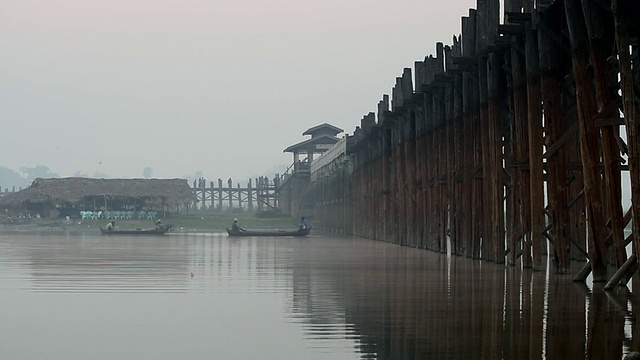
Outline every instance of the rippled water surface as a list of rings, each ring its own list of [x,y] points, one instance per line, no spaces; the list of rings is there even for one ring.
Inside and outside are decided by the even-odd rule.
[[[610,294],[583,284],[572,284],[571,277],[527,271],[368,240],[314,235],[307,238],[254,238],[236,239],[214,234],[173,235],[153,237],[122,237],[0,234],[0,359],[419,359],[617,359],[640,344],[635,316],[638,305],[634,295],[622,289]]]

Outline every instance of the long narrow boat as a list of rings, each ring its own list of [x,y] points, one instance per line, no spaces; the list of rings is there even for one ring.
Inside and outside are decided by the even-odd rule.
[[[130,229],[126,230],[122,229],[116,230],[117,229],[109,230],[105,229],[101,227],[100,228],[101,233],[105,235],[162,235],[168,232],[172,229],[172,225],[165,225],[159,228],[147,229]]]
[[[248,229],[240,230],[235,230],[226,228],[229,236],[258,236],[262,237],[271,236],[305,236],[309,234],[311,230],[311,227],[303,229],[275,230],[252,230]]]

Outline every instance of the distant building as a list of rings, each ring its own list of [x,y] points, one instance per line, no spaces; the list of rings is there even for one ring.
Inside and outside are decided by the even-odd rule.
[[[311,135],[311,138],[288,147],[283,151],[293,153],[293,160],[294,168],[294,172],[305,171],[308,173],[310,170],[309,164],[313,163],[314,155],[324,153],[340,140],[336,135],[344,131],[343,130],[327,123],[325,123],[311,128],[302,133],[305,135]],[[300,156],[301,154],[306,155],[306,158],[301,161]]]
[[[308,129],[301,135],[310,135],[311,138],[288,147],[283,151],[293,153],[293,163],[285,174],[283,174],[282,179],[278,188],[279,208],[285,213],[296,216],[308,216],[313,213],[313,205],[312,200],[307,195],[308,186],[310,181],[311,169],[315,155],[323,154],[333,147],[337,143],[341,140],[337,135],[343,132],[343,130],[327,123],[324,123]],[[307,155],[301,161],[301,155]]]
[[[74,177],[67,178],[35,179],[29,187],[20,191],[7,194],[0,199],[0,207],[6,208],[15,213],[41,214],[44,218],[50,215],[77,217],[82,210],[132,210],[153,209],[163,211],[177,211],[180,207],[189,205],[196,199],[186,179],[95,179]]]

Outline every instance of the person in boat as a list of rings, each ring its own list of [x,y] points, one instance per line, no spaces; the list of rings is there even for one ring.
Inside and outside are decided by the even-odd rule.
[[[238,219],[236,218],[235,217],[231,226],[231,229],[237,231],[243,231],[246,229],[244,229],[238,225]]]
[[[112,231],[115,227],[115,221],[113,221],[109,222],[106,226],[106,230],[108,231]]]
[[[303,230],[309,227],[309,225],[305,217],[302,217],[301,220],[299,227],[300,230]]]
[[[156,228],[158,228],[158,229],[163,227],[162,221],[163,220],[159,219],[155,221]]]

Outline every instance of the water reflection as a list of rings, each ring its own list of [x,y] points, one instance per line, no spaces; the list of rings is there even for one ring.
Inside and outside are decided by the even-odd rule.
[[[86,348],[63,352],[58,341],[40,345],[54,358],[85,359],[88,350],[92,358],[176,358],[167,354],[199,358],[210,357],[225,348],[230,358],[331,359],[456,359],[479,358],[502,359],[619,359],[627,352],[640,349],[637,315],[639,300],[624,287],[605,294],[597,284],[574,284],[569,276],[552,275],[547,271],[533,272],[361,239],[314,236],[306,239],[272,238],[231,239],[221,234],[195,234],[145,238],[128,237],[0,235],[0,306],[12,306],[14,315],[0,324],[0,337],[15,345],[0,349],[0,354],[21,358],[37,358],[42,348],[21,346],[21,335],[62,339],[72,335],[86,337]],[[123,333],[119,347],[107,347],[89,332],[80,335],[64,326],[81,321],[92,331],[113,326]],[[155,330],[154,348],[149,350],[138,333],[141,328]],[[79,315],[78,309],[87,307],[109,315]],[[49,317],[63,325],[55,331],[43,327]],[[176,331],[190,329],[190,337],[177,336]],[[51,303],[65,304],[52,309]],[[574,273],[584,264],[577,263]],[[230,336],[237,330],[241,336]]]

